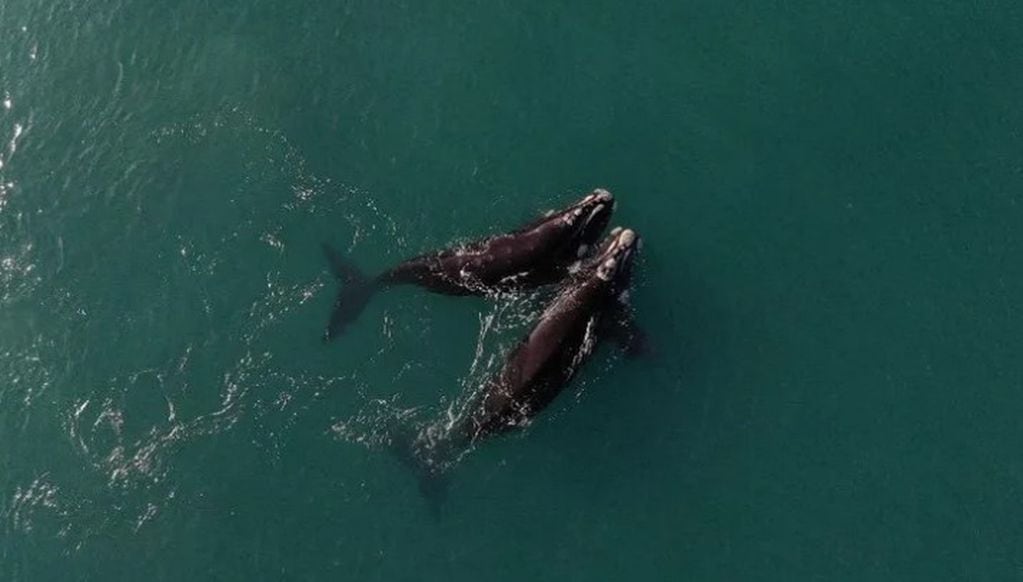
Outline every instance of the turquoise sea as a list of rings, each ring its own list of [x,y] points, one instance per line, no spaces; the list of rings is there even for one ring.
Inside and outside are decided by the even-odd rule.
[[[0,0],[0,582],[370,580],[1013,581],[1023,578],[1023,6],[1019,1],[741,2],[732,0],[459,2],[238,0]],[[433,418],[491,374],[543,304],[543,294],[496,300],[445,297],[406,287],[377,296],[346,336],[327,346],[319,341],[337,288],[319,249],[329,241],[371,273],[418,253],[515,227],[596,187],[609,188],[620,200],[614,223],[634,227],[646,240],[632,301],[656,353],[634,361],[602,348],[560,399],[523,433],[486,442],[460,463],[440,515],[431,514],[410,471],[379,446],[395,419]]]

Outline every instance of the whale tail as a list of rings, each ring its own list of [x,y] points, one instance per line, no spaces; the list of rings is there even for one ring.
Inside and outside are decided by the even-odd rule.
[[[375,281],[366,277],[353,263],[342,256],[338,251],[327,244],[323,242],[322,249],[333,273],[338,279],[341,285],[334,303],[329,321],[323,336],[325,342],[330,341],[339,336],[350,323],[354,322],[377,289]]]
[[[405,426],[395,430],[392,434],[389,450],[398,460],[402,464],[412,470],[418,481],[419,490],[434,518],[439,520],[443,505],[447,498],[450,482],[447,464],[442,462],[438,459],[432,458],[431,451],[423,450],[417,446],[418,434],[413,431],[411,427]]]

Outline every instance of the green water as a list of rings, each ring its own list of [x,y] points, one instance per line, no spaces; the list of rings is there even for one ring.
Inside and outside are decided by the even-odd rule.
[[[1023,358],[1023,35],[1023,5],[1011,1],[859,3],[627,2],[390,2],[0,0],[0,467],[0,581],[62,580],[1017,580],[1023,578]],[[318,249],[329,240],[371,271],[456,240],[511,228],[596,186],[609,187],[621,202],[614,221],[640,231],[647,241],[634,295],[635,311],[656,345],[656,358],[631,361],[601,350],[572,389],[521,435],[488,442],[459,465],[440,519],[432,517],[407,469],[374,447],[384,425],[404,413],[433,417],[492,370],[537,308],[535,300],[493,302],[399,290],[377,297],[346,337],[327,348],[318,341],[336,289]]]

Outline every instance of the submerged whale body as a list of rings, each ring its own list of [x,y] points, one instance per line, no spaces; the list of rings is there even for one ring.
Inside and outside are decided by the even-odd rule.
[[[333,271],[341,283],[324,336],[325,340],[335,339],[353,321],[376,293],[391,286],[408,284],[420,286],[434,292],[451,295],[483,295],[494,292],[530,288],[556,282],[566,275],[569,269],[600,237],[607,225],[613,212],[614,200],[609,191],[598,189],[567,208],[549,214],[510,233],[491,236],[466,244],[413,257],[371,279],[365,277],[352,263],[325,244],[324,250]]]

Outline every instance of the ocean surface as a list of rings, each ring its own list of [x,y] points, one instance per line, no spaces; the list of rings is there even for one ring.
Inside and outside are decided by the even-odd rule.
[[[457,2],[237,0],[0,0],[0,581],[371,580],[1011,581],[1023,578],[1023,6],[1019,1],[739,2],[730,0]],[[441,513],[431,514],[410,471],[385,450],[389,426],[439,417],[486,379],[542,307],[544,297],[452,298],[404,287],[379,295],[342,339],[325,346],[320,340],[337,288],[319,248],[328,241],[372,274],[417,253],[513,228],[596,187],[609,188],[620,202],[613,223],[632,227],[646,239],[631,300],[655,353],[633,360],[603,346],[568,390],[525,431],[479,445],[456,469]]]

